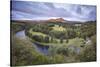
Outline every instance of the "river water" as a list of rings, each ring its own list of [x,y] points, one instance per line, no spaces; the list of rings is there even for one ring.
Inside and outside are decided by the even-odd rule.
[[[21,39],[26,39],[25,30],[21,30],[23,31],[20,31],[16,33],[16,37],[20,38]]]

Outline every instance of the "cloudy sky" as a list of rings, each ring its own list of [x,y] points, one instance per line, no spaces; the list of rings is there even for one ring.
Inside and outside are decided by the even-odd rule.
[[[96,20],[96,6],[90,5],[80,5],[70,4],[52,3],[40,2],[24,1],[12,1],[11,14],[12,21],[13,20],[45,20],[53,18],[63,18],[67,20],[76,21],[87,21]]]

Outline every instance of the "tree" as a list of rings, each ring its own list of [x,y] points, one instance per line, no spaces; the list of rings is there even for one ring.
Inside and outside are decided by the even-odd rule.
[[[46,43],[49,43],[49,36],[46,36],[44,40],[45,40]]]
[[[41,42],[43,42],[44,41],[43,36],[37,35],[33,35],[32,38],[33,39],[36,41]]]
[[[60,43],[63,43],[63,38],[61,38],[60,41]]]
[[[54,40],[52,36],[50,42],[53,42]]]
[[[66,43],[70,42],[68,41],[70,40],[66,39]]]

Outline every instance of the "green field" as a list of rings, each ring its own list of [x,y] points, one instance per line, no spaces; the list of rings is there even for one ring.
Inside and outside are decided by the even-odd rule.
[[[51,28],[55,31],[62,31],[62,32],[67,30],[63,27],[58,25],[55,25],[55,26]]]

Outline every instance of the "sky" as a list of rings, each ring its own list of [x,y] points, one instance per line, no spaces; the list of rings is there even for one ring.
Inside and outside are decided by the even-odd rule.
[[[96,6],[92,5],[84,5],[74,4],[58,3],[53,3],[41,2],[25,1],[12,1],[11,12],[11,19],[14,20],[44,20],[58,18],[64,18],[65,20],[74,21],[92,21],[96,20]]]

